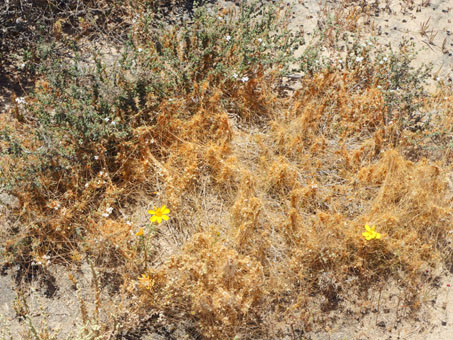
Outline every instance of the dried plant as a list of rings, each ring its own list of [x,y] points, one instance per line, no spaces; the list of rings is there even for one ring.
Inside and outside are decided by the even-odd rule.
[[[16,98],[11,115],[2,115],[0,139],[1,184],[21,202],[10,210],[21,226],[10,231],[3,256],[10,263],[30,264],[44,258],[79,267],[83,261],[90,263],[94,299],[92,311],[81,298],[82,335],[94,338],[132,338],[154,329],[171,334],[175,324],[191,338],[222,339],[279,339],[318,330],[352,300],[358,306],[357,317],[374,303],[381,309],[384,302],[383,285],[393,281],[400,291],[397,316],[416,314],[425,298],[418,285],[428,280],[425,269],[451,264],[450,227],[453,221],[449,175],[452,171],[453,91],[443,87],[435,97],[424,92],[424,83],[430,72],[429,67],[411,68],[413,47],[406,43],[399,50],[383,51],[372,41],[338,41],[349,37],[334,26],[344,18],[352,28],[357,22],[357,12],[341,12],[322,23],[318,36],[299,59],[291,54],[304,41],[284,29],[288,17],[276,8],[257,3],[234,10],[203,6],[195,9],[192,21],[168,26],[144,10],[131,26],[130,39],[117,63],[106,64],[96,50],[91,58],[58,59],[50,48],[41,50],[41,74],[32,95]],[[304,72],[297,78],[298,90],[281,90],[292,65]],[[341,45],[349,46],[344,53],[337,53]],[[326,45],[331,55],[320,53]],[[423,26],[426,35],[429,19]]]
[[[421,23],[420,26],[420,31],[419,29],[420,34],[422,37],[427,36],[428,30],[429,30],[429,26],[430,16],[426,21]]]

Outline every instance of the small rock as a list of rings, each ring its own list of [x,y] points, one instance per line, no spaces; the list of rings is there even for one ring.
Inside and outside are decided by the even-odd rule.
[[[377,323],[377,326],[380,327],[385,328],[386,327],[386,323],[383,321],[381,321]]]
[[[447,322],[445,321],[443,321],[441,322],[442,326],[446,326],[447,324]]]

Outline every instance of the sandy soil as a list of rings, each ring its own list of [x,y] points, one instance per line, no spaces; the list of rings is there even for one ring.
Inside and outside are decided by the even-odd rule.
[[[359,35],[365,39],[375,36],[378,44],[396,49],[404,39],[414,42],[419,52],[413,65],[416,67],[422,64],[433,63],[433,79],[449,83],[453,82],[453,0],[433,0],[429,1],[417,0],[394,0],[358,1],[302,0],[298,1],[289,0],[284,3],[294,6],[292,20],[290,26],[293,30],[304,30],[307,34],[314,35],[310,33],[321,26],[320,17],[327,15],[333,15],[338,8],[354,9],[365,14],[360,16],[359,23]]]

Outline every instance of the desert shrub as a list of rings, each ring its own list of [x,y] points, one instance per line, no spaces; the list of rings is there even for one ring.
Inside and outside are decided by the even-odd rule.
[[[291,64],[297,60],[292,53],[303,42],[303,38],[286,30],[287,18],[285,13],[272,6],[259,2],[253,2],[249,5],[241,5],[240,10],[228,9],[220,11],[204,6],[195,8],[191,24],[182,23],[174,25],[169,29],[165,29],[163,24],[157,29],[149,24],[150,15],[141,16],[133,29],[133,50],[140,64],[154,71],[148,75],[142,74],[147,80],[148,86],[154,87],[151,92],[156,96],[170,100],[186,95],[189,101],[186,105],[189,112],[205,104],[204,96],[210,96],[219,89],[225,106],[232,105],[238,106],[240,102],[237,98],[243,96],[241,92],[252,92],[257,85],[256,80],[264,76],[268,78],[277,70],[279,76],[289,73]],[[251,103],[245,103],[250,109]]]
[[[186,133],[178,134],[178,123],[182,127],[187,116],[201,124],[196,140],[210,136],[203,133],[202,127],[214,131],[221,127],[224,118],[216,122],[216,116],[228,107],[238,105],[240,114],[268,114],[270,98],[263,96],[265,87],[258,85],[261,79],[274,79],[276,72],[287,72],[287,63],[293,59],[288,50],[299,42],[280,27],[281,32],[275,37],[271,31],[281,22],[275,9],[254,4],[243,6],[237,15],[226,15],[224,20],[213,19],[206,7],[196,8],[193,23],[171,27],[160,27],[159,33],[141,27],[143,21],[151,20],[149,16],[136,23],[149,43],[140,50],[129,44],[124,47],[121,57],[115,65],[108,66],[99,54],[93,54],[92,59],[83,58],[75,51],[72,60],[60,59],[51,44],[43,45],[39,52],[41,78],[36,84],[34,93],[27,99],[27,103],[17,102],[13,110],[21,126],[21,131],[11,135],[6,128],[2,133],[2,154],[14,167],[3,173],[2,184],[7,185],[20,199],[27,212],[21,216],[33,224],[30,230],[46,245],[46,240],[58,240],[59,245],[84,233],[83,225],[94,211],[99,218],[105,208],[115,206],[120,198],[126,201],[135,195],[125,187],[142,186],[143,190],[155,191],[154,185],[146,180],[156,171],[156,166],[149,163],[149,157],[159,164],[169,156],[168,150]],[[261,9],[261,16],[253,17],[256,9]],[[238,80],[231,74],[234,69],[238,74]],[[231,40],[225,38],[229,33]]]
[[[350,304],[362,306],[384,282],[396,282],[402,290],[400,315],[414,315],[420,308],[419,288],[426,278],[426,268],[436,268],[440,262],[448,263],[450,258],[448,226],[452,216],[445,177],[449,170],[429,161],[410,161],[404,155],[407,150],[406,137],[417,138],[404,120],[391,124],[386,123],[386,115],[400,108],[396,105],[389,108],[385,100],[385,89],[376,86],[375,80],[388,72],[377,59],[364,79],[363,65],[355,59],[347,69],[339,65],[303,78],[302,87],[289,98],[273,101],[275,109],[267,122],[266,133],[247,133],[233,137],[235,143],[221,153],[210,151],[199,159],[210,158],[209,164],[222,164],[223,157],[235,159],[233,173],[235,178],[233,194],[216,198],[229,206],[229,216],[221,226],[200,228],[206,232],[188,238],[186,244],[165,262],[142,272],[150,278],[141,281],[137,290],[131,288],[131,294],[142,298],[138,313],[153,311],[174,322],[190,321],[200,327],[207,338],[280,338],[293,332],[290,325],[300,332],[309,332],[328,322],[330,311],[342,311]],[[227,277],[230,265],[237,270],[235,280],[256,280],[249,275],[260,275],[260,282],[249,285],[253,292],[238,291]],[[368,241],[361,235],[367,223],[374,223],[382,234],[382,239]],[[238,302],[230,296],[254,296],[253,303],[243,302],[239,305],[249,307],[247,316],[241,314],[241,307],[231,308]],[[231,179],[217,175],[221,165],[213,166],[216,181],[231,187]],[[196,195],[196,186],[185,188],[185,195]],[[451,122],[446,113],[442,124],[451,130]],[[196,220],[207,218],[209,214],[198,210]],[[369,312],[369,308],[356,308],[357,315]],[[228,264],[226,254],[237,256]],[[244,260],[250,263],[246,269],[240,270]],[[409,103],[419,108],[419,101],[415,100]],[[433,128],[431,123],[424,126],[425,131]],[[409,86],[405,91],[413,91],[416,86]],[[152,241],[157,248],[158,238]]]
[[[191,237],[175,256],[147,271],[153,286],[142,285],[134,294],[143,297],[143,311],[153,310],[172,320],[190,320],[201,328],[208,338],[280,338],[295,331],[287,329],[292,323],[299,332],[308,332],[327,322],[329,312],[341,310],[351,303],[360,307],[383,282],[396,282],[402,290],[400,315],[414,315],[420,308],[419,286],[426,278],[426,268],[434,268],[450,258],[448,226],[452,216],[445,177],[449,170],[429,161],[410,161],[404,156],[408,150],[407,137],[422,140],[422,134],[414,134],[410,117],[418,110],[423,110],[428,97],[421,85],[427,74],[425,69],[413,69],[406,64],[405,50],[388,54],[357,44],[343,61],[302,78],[302,87],[288,98],[274,101],[274,109],[267,122],[265,131],[234,138],[235,142],[224,154],[209,153],[211,164],[220,163],[223,156],[235,159],[234,173],[236,190],[221,201],[228,204],[230,215],[216,231]],[[244,319],[239,308],[229,309],[235,303],[227,298],[232,292],[225,277],[229,267],[225,264],[225,254],[232,251],[246,257],[249,263],[260,264],[261,284],[255,284],[249,319]],[[365,225],[371,222],[380,228],[383,239],[367,241],[362,235]],[[448,113],[444,112],[442,124],[451,129]],[[425,132],[435,128],[430,121],[421,128]],[[246,269],[235,274],[237,279],[250,274]],[[217,177],[217,181],[232,184],[228,178]],[[369,308],[357,310],[358,314],[368,313]],[[203,299],[207,291],[212,299]],[[257,320],[263,325],[259,328],[255,327]],[[195,254],[191,244],[196,244]]]
[[[95,42],[99,43],[107,39],[116,45],[125,43],[130,27],[137,16],[143,12],[153,13],[156,18],[174,19],[188,15],[191,10],[190,1],[180,0],[138,0],[130,1],[104,0],[98,1],[88,0],[50,1],[12,0],[1,2],[0,7],[0,21],[2,28],[0,35],[0,75],[7,85],[14,88],[17,93],[22,93],[24,89],[30,89],[39,73],[39,66],[42,56],[39,50],[43,43],[51,43],[55,44],[54,57],[63,58],[67,55],[68,49],[81,49]]]
[[[157,25],[155,13],[144,8],[131,27],[130,38],[116,63],[107,63],[100,52],[87,57],[74,52],[72,60],[55,58],[51,43],[39,50],[42,76],[31,96],[17,99],[10,115],[0,117],[5,126],[0,136],[2,170],[1,184],[20,199],[20,206],[13,211],[21,226],[12,230],[5,254],[11,262],[31,262],[44,256],[80,264],[87,257],[98,266],[99,277],[114,277],[107,290],[120,292],[122,303],[102,329],[106,336],[128,337],[154,327],[158,329],[177,324],[193,331],[193,338],[222,339],[278,339],[319,329],[330,322],[330,311],[341,312],[352,305],[363,307],[386,282],[393,282],[402,289],[400,315],[414,315],[420,306],[419,286],[427,276],[426,269],[451,261],[449,226],[453,218],[447,178],[451,170],[447,150],[452,130],[451,109],[448,90],[430,98],[422,89],[428,70],[411,68],[409,49],[386,53],[369,41],[364,44],[355,41],[345,54],[335,49],[330,57],[321,51],[332,35],[326,32],[297,59],[291,54],[303,40],[284,31],[286,17],[273,7],[258,3],[242,6],[239,12],[209,6],[196,8],[190,22]],[[149,225],[146,209],[164,204],[170,208],[170,220],[158,225]],[[290,63],[303,72],[298,89],[286,94],[282,90],[283,76],[290,72]],[[428,153],[412,149],[412,143],[439,148],[437,162],[423,158]],[[368,240],[362,235],[366,224],[375,225],[382,238]],[[415,129],[412,119],[437,106],[436,113]],[[358,307],[350,313],[357,318],[371,309]],[[95,304],[100,306],[99,292]]]
[[[0,20],[2,27],[0,34],[0,76],[11,86],[17,87],[17,92],[22,92],[20,86],[29,88],[35,79],[38,65],[40,61],[39,47],[43,42],[58,41],[57,50],[60,57],[66,53],[65,49],[79,40],[97,40],[102,35],[109,34],[112,39],[124,40],[124,34],[134,13],[140,6],[141,2],[109,1],[78,1],[74,0],[66,1],[41,1],[13,0],[3,2],[0,6]]]

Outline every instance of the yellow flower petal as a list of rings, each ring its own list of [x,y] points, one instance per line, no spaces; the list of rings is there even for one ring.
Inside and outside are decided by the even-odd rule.
[[[166,214],[170,213],[170,210],[167,208],[166,208],[162,210],[162,214]]]
[[[143,230],[141,227],[139,230],[135,235],[138,236],[143,236],[144,234]]]
[[[371,228],[371,231],[374,232],[375,231],[375,227],[374,224]]]
[[[165,219],[163,220],[168,221],[169,219],[170,218],[166,215],[162,215],[162,219]]]
[[[152,210],[148,210],[148,213],[151,214],[155,214],[156,212]]]
[[[162,217],[160,216],[156,216],[157,222],[158,223],[160,224],[162,221]]]
[[[362,234],[365,238],[367,240],[371,240],[373,237],[372,233],[368,232],[363,232]]]
[[[365,228],[368,232],[371,232],[371,227],[370,229],[369,224],[368,226],[366,223]]]
[[[151,222],[155,222],[157,220],[157,216],[155,215],[151,217],[150,220]]]
[[[381,238],[381,234],[380,233],[376,233],[375,237],[376,239],[380,239]]]

